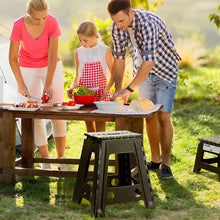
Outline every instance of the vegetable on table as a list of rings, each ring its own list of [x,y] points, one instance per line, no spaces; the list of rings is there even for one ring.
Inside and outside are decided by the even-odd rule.
[[[74,89],[73,94],[79,96],[84,96],[95,95],[96,94],[95,91],[91,90],[86,87],[82,86],[81,86],[76,89]]]

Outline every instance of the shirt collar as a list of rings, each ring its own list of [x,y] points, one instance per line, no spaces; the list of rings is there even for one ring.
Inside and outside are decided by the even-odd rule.
[[[137,27],[137,14],[135,9],[131,9],[133,10],[133,17],[132,28],[134,31]]]

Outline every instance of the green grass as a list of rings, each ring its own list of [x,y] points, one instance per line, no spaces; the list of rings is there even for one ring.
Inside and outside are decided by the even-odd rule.
[[[136,202],[117,205],[107,205],[105,212],[106,216],[105,219],[127,219],[135,220],[148,219],[165,220],[209,219],[220,220],[220,184],[218,181],[218,175],[201,169],[200,174],[193,173],[193,169],[198,142],[198,138],[206,136],[216,135],[220,135],[220,107],[219,103],[213,101],[209,96],[205,96],[204,84],[209,82],[210,72],[214,72],[219,73],[219,70],[200,68],[190,72],[191,76],[187,83],[187,89],[189,89],[185,97],[178,96],[175,102],[174,111],[172,115],[175,132],[172,151],[172,161],[171,165],[174,175],[173,179],[164,180],[160,178],[160,173],[151,171],[150,176],[156,208],[153,210],[149,210],[144,207],[143,201]],[[80,205],[71,202],[74,187],[75,179],[69,178],[35,177],[23,177],[17,176],[17,180],[15,185],[0,185],[0,219],[28,219],[78,219],[86,220],[95,219],[90,216],[90,205],[88,201],[83,199]],[[79,157],[80,155],[84,137],[83,133],[86,131],[84,122],[69,121],[66,148],[66,157]],[[148,142],[145,134],[144,139],[144,144],[147,160],[150,160],[150,152]],[[50,156],[56,157],[53,139],[50,139]],[[114,130],[114,123],[108,123],[107,130]],[[199,80],[196,99],[193,88]],[[181,95],[181,91],[185,91],[181,84],[178,89],[177,94]],[[69,166],[69,170],[78,168]],[[216,77],[210,78],[210,80],[217,79],[218,73]],[[211,94],[214,98],[214,89]]]

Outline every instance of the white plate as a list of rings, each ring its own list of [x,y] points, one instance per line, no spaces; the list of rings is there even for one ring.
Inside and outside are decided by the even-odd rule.
[[[100,110],[106,112],[115,112],[120,111],[120,109],[122,105],[122,103],[115,102],[111,101],[97,101],[93,103],[97,106],[97,108]]]
[[[7,109],[15,111],[35,111],[39,109],[41,107],[35,108],[29,108],[15,107],[8,107]]]
[[[62,106],[61,104],[62,109],[65,110],[76,110],[83,106],[83,104],[77,104],[74,106]]]

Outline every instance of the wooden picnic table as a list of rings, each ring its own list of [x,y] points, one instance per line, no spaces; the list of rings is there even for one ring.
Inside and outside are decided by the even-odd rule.
[[[15,182],[15,175],[49,176],[64,177],[76,177],[77,171],[42,170],[40,169],[34,169],[34,163],[42,163],[47,162],[56,163],[79,164],[79,159],[65,158],[66,159],[44,158],[34,158],[34,119],[49,119],[72,120],[78,120],[82,121],[87,120],[108,121],[115,122],[115,130],[127,130],[143,134],[143,119],[146,117],[150,117],[158,112],[162,107],[161,105],[154,111],[144,114],[137,114],[103,113],[97,113],[91,112],[97,108],[94,104],[91,106],[84,106],[77,110],[64,110],[60,107],[45,107],[41,108],[36,111],[12,110],[5,108],[0,108],[0,179],[0,183],[11,184]],[[21,159],[15,161],[15,152],[16,144],[15,146],[16,119],[21,118],[21,124],[22,138],[21,142],[22,148],[21,155]]]

